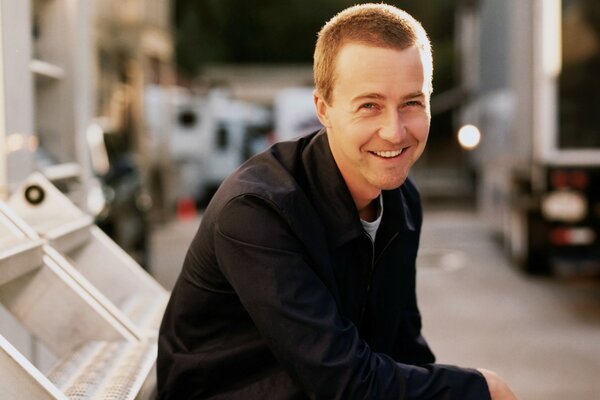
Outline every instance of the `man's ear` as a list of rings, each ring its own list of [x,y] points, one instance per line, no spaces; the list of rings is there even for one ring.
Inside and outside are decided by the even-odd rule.
[[[330,124],[328,113],[328,106],[322,95],[316,90],[313,93],[313,98],[318,119],[324,127],[329,128]]]

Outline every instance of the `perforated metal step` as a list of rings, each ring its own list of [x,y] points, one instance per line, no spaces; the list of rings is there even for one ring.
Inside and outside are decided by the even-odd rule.
[[[59,362],[48,375],[48,379],[56,385],[65,395],[69,399],[75,400],[94,399],[102,399],[123,400],[134,399],[147,378],[153,379],[148,375],[153,366],[156,356],[156,342],[147,341],[138,343],[94,341],[86,344],[69,356]]]

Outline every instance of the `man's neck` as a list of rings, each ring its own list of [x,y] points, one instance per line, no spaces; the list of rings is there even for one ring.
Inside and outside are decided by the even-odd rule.
[[[372,222],[376,220],[378,216],[379,212],[379,202],[378,197],[374,199],[367,202],[363,202],[364,206],[360,207],[359,204],[355,202],[357,206],[360,219],[367,222]]]

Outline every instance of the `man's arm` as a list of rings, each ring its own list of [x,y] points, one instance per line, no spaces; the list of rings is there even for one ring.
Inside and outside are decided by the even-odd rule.
[[[313,270],[306,251],[279,214],[264,200],[250,196],[235,199],[222,209],[215,235],[215,249],[220,267],[237,294],[270,348],[284,368],[311,398],[324,398],[439,399],[483,400],[489,398],[486,382],[479,372],[449,366],[433,365],[419,367],[396,363],[393,359],[383,354],[372,352],[369,347],[360,337],[353,323],[340,315],[334,298]]]

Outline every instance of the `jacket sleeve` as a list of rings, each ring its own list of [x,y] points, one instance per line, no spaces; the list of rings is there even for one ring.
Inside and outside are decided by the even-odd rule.
[[[484,400],[490,397],[484,378],[477,371],[433,364],[418,367],[397,363],[389,356],[371,351],[368,346],[360,337],[354,324],[341,316],[332,295],[315,273],[301,243],[278,212],[265,200],[252,196],[243,196],[233,200],[221,210],[214,234],[215,251],[220,268],[236,292],[267,344],[284,368],[311,399],[395,399]]]

